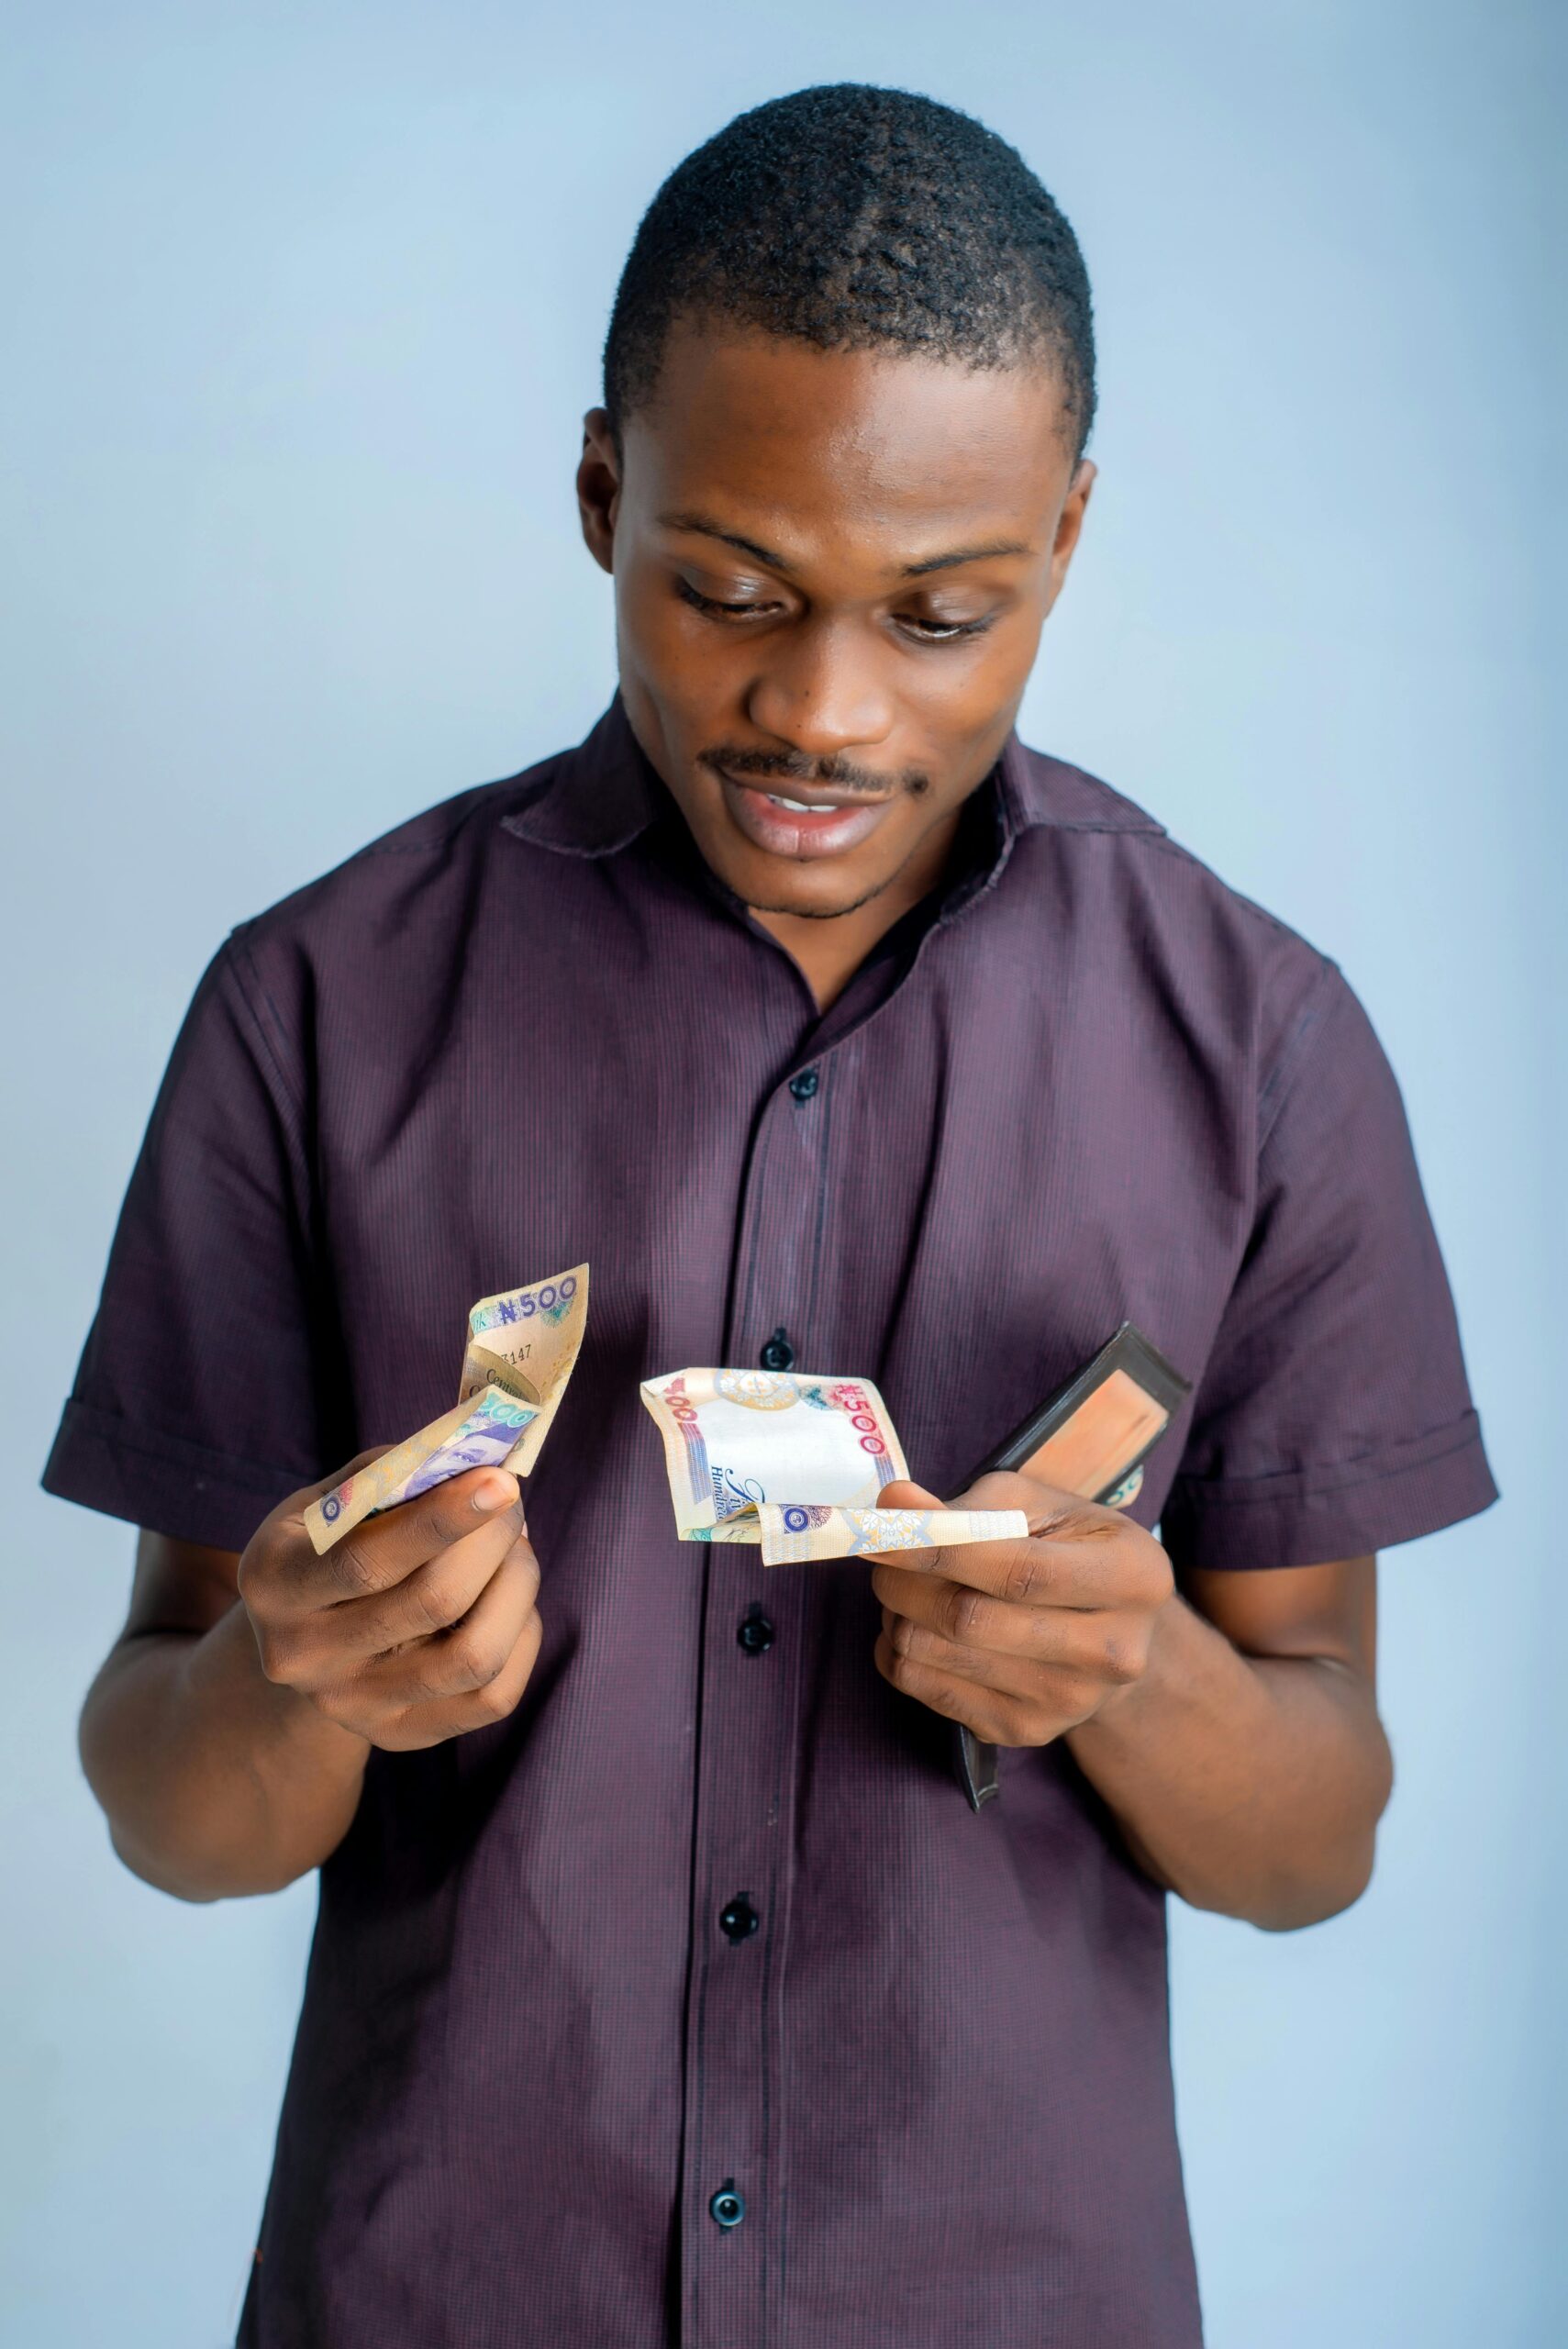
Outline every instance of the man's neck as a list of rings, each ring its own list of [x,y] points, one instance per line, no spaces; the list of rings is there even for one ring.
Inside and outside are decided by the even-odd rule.
[[[820,1013],[828,1009],[872,952],[895,923],[941,883],[958,831],[962,810],[957,810],[921,842],[918,850],[881,893],[839,917],[814,918],[752,908],[753,917],[792,956],[809,985]]]

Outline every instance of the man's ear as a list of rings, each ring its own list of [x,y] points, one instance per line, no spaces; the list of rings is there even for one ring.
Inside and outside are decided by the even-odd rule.
[[[1061,592],[1080,535],[1097,470],[1094,462],[1083,458],[1075,470],[1058,520],[1051,557],[1049,610]]]
[[[620,488],[619,463],[606,410],[596,406],[586,413],[584,421],[584,445],[575,480],[583,535],[589,551],[606,572],[613,573],[614,531]]]

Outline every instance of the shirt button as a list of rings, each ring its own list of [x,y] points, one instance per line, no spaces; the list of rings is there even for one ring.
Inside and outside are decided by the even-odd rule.
[[[788,1089],[796,1103],[804,1103],[813,1098],[818,1091],[820,1080],[818,1071],[815,1068],[808,1068],[799,1073],[790,1080]]]
[[[729,1901],[720,1912],[718,1920],[722,1931],[731,1943],[739,1943],[757,1932],[761,1919],[743,1894]]]
[[[749,1656],[762,1654],[772,1646],[774,1637],[774,1628],[759,1607],[753,1606],[738,1627],[737,1640],[743,1652]]]
[[[795,1350],[783,1326],[776,1329],[762,1349],[760,1356],[761,1366],[772,1372],[785,1373],[793,1367],[796,1358]]]
[[[734,2188],[732,2181],[728,2181],[709,2200],[710,2214],[720,2228],[727,2231],[739,2225],[744,2218],[746,2207],[743,2196]]]

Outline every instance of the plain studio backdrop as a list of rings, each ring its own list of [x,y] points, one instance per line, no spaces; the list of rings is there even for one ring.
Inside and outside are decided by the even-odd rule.
[[[517,0],[130,8],[65,4],[14,14],[1,106],[6,294],[4,770],[6,1600],[0,2339],[10,2348],[217,2349],[230,2338],[258,2222],[315,1892],[197,1909],[148,1890],[115,1863],[73,1751],[77,1703],[123,1615],[130,1531],[41,1497],[36,1482],[95,1300],[115,1215],[175,1027],[202,965],[229,927],[420,807],[581,738],[613,685],[610,588],[579,544],[571,479],[615,281],[641,209],[675,160],[743,106],[816,80],[895,81],[968,107],[1021,147],[1078,228],[1096,290],[1104,389],[1093,512],[1025,707],[1025,738],[1098,772],[1343,964],[1401,1075],[1504,1503],[1385,1562],[1383,1687],[1399,1771],[1373,1889],[1347,1917],[1284,1939],[1176,1909],[1172,1984],[1182,2133],[1212,2349],[1529,2349],[1568,2338],[1568,2295],[1548,2243],[1564,2189],[1559,1657],[1566,1621],[1553,1498],[1563,1453],[1560,1258],[1563,820],[1548,784],[1549,443],[1556,11],[1489,0],[931,5],[545,8]]]

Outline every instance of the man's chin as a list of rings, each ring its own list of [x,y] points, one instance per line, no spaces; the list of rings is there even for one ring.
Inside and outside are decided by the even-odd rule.
[[[897,874],[852,869],[858,860],[814,860],[809,863],[751,852],[707,858],[719,878],[755,913],[809,920],[833,920],[858,911],[890,888]]]
[[[815,893],[811,902],[803,901],[798,894],[774,897],[745,893],[745,900],[751,911],[757,914],[812,920],[833,920],[855,913],[882,895],[889,885],[882,880],[856,896],[845,896],[831,902],[822,902],[820,893]]]

